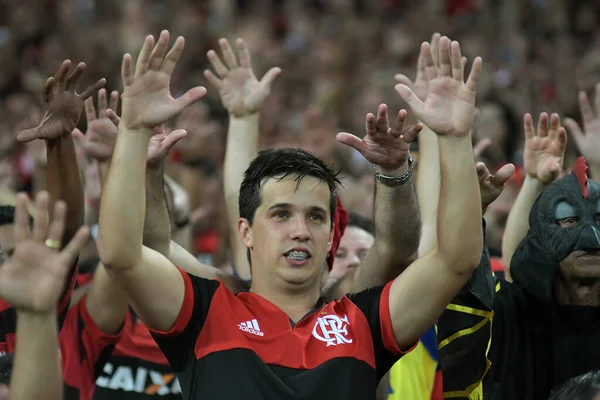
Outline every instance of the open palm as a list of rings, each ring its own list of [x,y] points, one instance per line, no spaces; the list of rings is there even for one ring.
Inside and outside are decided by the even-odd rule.
[[[184,47],[184,41],[183,37],[178,37],[170,51],[166,54],[169,41],[169,31],[162,31],[158,41],[154,47],[154,39],[151,35],[147,37],[138,58],[134,75],[131,55],[127,54],[123,57],[122,74],[124,89],[122,100],[123,106],[121,120],[129,130],[134,130],[142,128],[152,129],[180,113],[185,107],[201,98],[207,91],[202,87],[196,87],[187,91],[184,95],[176,99],[172,97],[169,89],[171,76]]]
[[[526,114],[524,118],[525,141],[524,156],[524,168],[526,173],[530,176],[538,179],[542,182],[548,184],[553,182],[559,175],[563,164],[567,141],[566,132],[564,128],[560,126],[560,119],[558,114],[552,114],[550,121],[550,127],[548,127],[548,114],[542,113],[540,116],[537,135],[535,133],[532,118],[530,114]]]
[[[87,66],[83,63],[79,63],[70,75],[69,72],[71,65],[71,60],[65,60],[61,65],[55,76],[48,79],[44,85],[43,96],[43,100],[46,106],[46,110],[41,122],[37,127],[20,132],[17,136],[18,142],[27,142],[36,139],[52,140],[66,134],[70,134],[75,128],[78,122],[84,105],[84,101],[90,97],[95,91],[103,87],[106,83],[105,79],[100,80],[80,94],[76,93],[77,84]]]
[[[589,163],[591,165],[600,165],[600,82],[596,86],[596,92],[594,102],[595,111],[590,104],[587,94],[583,91],[579,93],[579,99],[580,111],[583,121],[583,130],[576,121],[570,118],[565,118],[565,124],[573,136],[580,152]]]
[[[464,67],[458,42],[452,42],[446,37],[441,37],[439,45],[439,68],[434,64],[430,43],[422,43],[421,54],[425,68],[425,72],[428,80],[428,97],[423,101],[407,86],[403,84],[396,85],[396,90],[412,109],[420,120],[437,134],[443,136],[468,136],[474,122],[475,110],[476,87],[481,71],[482,62],[480,58],[476,58],[473,64],[472,70],[465,84],[464,79]]]
[[[207,55],[217,75],[208,69],[204,73],[209,81],[219,92],[223,104],[230,114],[239,117],[255,113],[259,111],[270,92],[272,83],[281,71],[278,67],[271,68],[260,82],[253,73],[249,52],[241,38],[236,41],[239,54],[239,62],[231,47],[226,39],[220,39],[219,43],[222,51],[225,65],[214,50],[210,50]]]
[[[13,254],[0,268],[0,296],[20,310],[36,313],[47,313],[54,309],[62,292],[69,269],[87,239],[89,231],[83,226],[62,251],[55,247],[51,247],[45,243],[58,243],[63,234],[66,214],[66,205],[63,201],[56,202],[51,222],[48,217],[49,196],[47,192],[40,192],[36,198],[36,216],[32,235],[29,233],[27,207],[28,197],[24,194],[20,194],[17,199],[15,214],[14,234],[16,242],[16,246]]]

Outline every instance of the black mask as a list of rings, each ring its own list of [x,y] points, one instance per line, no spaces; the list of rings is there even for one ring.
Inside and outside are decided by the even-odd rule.
[[[587,178],[587,166],[583,158],[579,158],[571,174],[558,180],[547,188],[538,198],[532,208],[529,218],[530,230],[516,250],[511,262],[511,272],[513,279],[533,295],[544,300],[551,298],[553,282],[559,267],[559,263],[575,250],[600,250],[600,229],[596,222],[596,216],[600,211],[600,185]],[[572,217],[580,221],[574,228],[563,228],[556,221]]]

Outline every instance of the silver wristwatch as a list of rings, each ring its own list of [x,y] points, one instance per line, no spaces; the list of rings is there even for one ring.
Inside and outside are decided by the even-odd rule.
[[[402,176],[398,177],[386,175],[383,174],[378,171],[376,166],[374,165],[375,176],[378,181],[387,186],[391,187],[395,187],[403,185],[408,182],[411,178],[413,171],[413,160],[411,155],[409,153],[408,160],[408,168],[406,172]]]

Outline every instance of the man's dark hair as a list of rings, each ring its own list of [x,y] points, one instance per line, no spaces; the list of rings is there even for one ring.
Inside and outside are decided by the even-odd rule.
[[[239,216],[248,220],[251,225],[257,209],[262,203],[260,188],[266,178],[274,178],[280,180],[290,175],[294,175],[298,186],[305,176],[311,176],[327,183],[330,191],[330,204],[331,225],[334,222],[337,198],[337,184],[341,183],[332,167],[309,152],[299,149],[283,148],[285,149],[272,149],[261,151],[245,172],[239,194]]]
[[[15,207],[10,205],[0,205],[0,226],[14,224],[15,212]],[[34,223],[33,217],[29,214],[29,225],[30,229],[33,229],[33,221]]]
[[[348,223],[347,227],[355,227],[361,229],[365,231],[375,237],[375,227],[374,222],[370,219],[362,216],[353,212],[348,212]]]
[[[573,378],[567,381],[555,391],[553,391],[548,400],[594,400],[600,393],[600,371],[596,370]]]
[[[0,356],[0,384],[9,385],[11,377],[13,366],[13,354],[4,354]]]

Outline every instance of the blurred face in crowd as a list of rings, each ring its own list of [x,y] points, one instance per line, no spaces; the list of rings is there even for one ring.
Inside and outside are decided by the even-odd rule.
[[[254,284],[261,286],[277,286],[286,290],[300,290],[320,286],[321,273],[333,236],[330,211],[330,191],[327,183],[311,176],[305,176],[298,184],[295,174],[282,179],[274,178],[267,178],[261,186],[261,204],[256,210],[251,227],[244,218],[237,225],[244,244],[251,249],[251,259]]]
[[[489,138],[492,142],[492,146],[502,149],[504,147],[504,143],[506,139],[507,129],[502,110],[499,106],[493,103],[485,103],[479,107],[479,114],[476,121],[477,125],[477,139]]]
[[[369,249],[374,245],[374,236],[368,232],[356,226],[348,226],[345,231],[341,239],[340,244],[335,256],[333,267],[328,277],[338,279],[343,277],[348,273],[352,273],[362,262]]]

